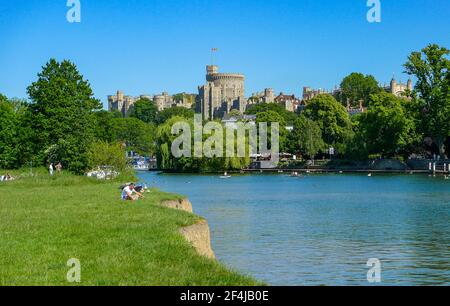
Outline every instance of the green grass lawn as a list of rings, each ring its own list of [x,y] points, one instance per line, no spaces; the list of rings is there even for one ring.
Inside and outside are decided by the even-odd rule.
[[[225,285],[253,285],[260,284],[251,278],[231,271],[215,261],[200,257],[178,232],[179,228],[193,224],[199,217],[187,213],[158,206],[161,200],[177,198],[177,196],[154,190],[145,200],[134,203],[120,201],[120,182],[99,182],[86,178],[67,175],[51,178],[42,172],[36,177],[24,177],[15,182],[0,182],[0,285],[69,285],[66,276],[69,269],[66,262],[73,257],[81,261],[81,285]]]

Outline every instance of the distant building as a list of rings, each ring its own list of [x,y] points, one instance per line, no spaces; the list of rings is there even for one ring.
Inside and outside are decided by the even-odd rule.
[[[411,79],[408,80],[406,84],[404,84],[400,82],[398,83],[394,77],[391,81],[389,86],[384,86],[385,91],[386,91],[393,94],[398,97],[400,97],[407,91],[412,92],[413,88],[413,84]]]
[[[109,111],[117,111],[121,112],[124,117],[127,115],[131,107],[140,99],[147,99],[155,103],[159,111],[163,111],[165,109],[177,106],[178,107],[192,108],[193,104],[196,99],[196,94],[185,94],[179,95],[180,99],[176,99],[168,93],[164,92],[161,94],[154,95],[150,95],[144,94],[137,97],[123,95],[125,94],[121,91],[117,91],[116,95],[110,95],[107,97],[108,101],[108,107]]]
[[[172,96],[172,100],[173,100],[172,106],[177,107],[182,107],[190,109],[193,107],[197,99],[197,95],[196,94],[192,94],[183,93],[179,94]]]
[[[233,109],[239,110],[242,114],[245,111],[247,102],[245,98],[245,76],[241,74],[218,73],[218,66],[211,65],[207,66],[206,85],[198,87],[199,93],[197,100],[197,112],[201,112],[205,120],[211,120],[222,117]]]
[[[157,107],[159,111],[163,111],[164,109],[171,108],[173,103],[172,96],[170,96],[167,92],[163,92],[163,93],[159,95],[155,95],[153,98],[153,100]]]
[[[251,103],[249,100],[249,103],[255,104],[262,103],[273,103],[275,102],[275,98],[274,91],[272,88],[267,88],[262,92],[253,93],[251,98]]]
[[[117,91],[116,95],[111,95],[107,97],[108,99],[108,107],[109,111],[118,111],[122,113],[122,114],[124,118],[127,114],[130,108],[133,106],[137,99],[131,96],[127,96],[121,91]]]
[[[296,112],[302,101],[299,99],[294,96],[296,95],[285,95],[284,93],[280,93],[274,100],[274,102],[281,105],[288,111],[292,112]]]
[[[327,91],[322,89],[318,89],[316,90],[309,87],[304,87],[303,90],[303,100],[306,101],[306,102],[311,100],[318,95],[327,93]]]

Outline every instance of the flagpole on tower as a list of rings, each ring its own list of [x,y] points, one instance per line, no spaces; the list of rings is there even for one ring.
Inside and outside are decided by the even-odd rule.
[[[214,65],[214,61],[215,57],[214,59],[215,53],[219,52],[218,51],[218,48],[212,48],[211,51],[211,61],[212,65]]]

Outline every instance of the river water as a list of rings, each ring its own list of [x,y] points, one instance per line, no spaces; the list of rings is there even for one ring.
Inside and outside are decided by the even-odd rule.
[[[300,178],[295,178],[284,175],[267,175],[263,174],[236,176],[230,179],[221,179],[217,176],[159,174],[142,172],[138,175],[151,186],[188,196],[197,214],[207,218],[211,227],[213,248],[218,259],[227,266],[266,282],[271,285],[369,285],[367,278],[369,259],[374,258],[381,262],[381,285],[450,285],[450,181],[439,177],[407,175],[376,175],[369,177],[362,175],[313,175]]]

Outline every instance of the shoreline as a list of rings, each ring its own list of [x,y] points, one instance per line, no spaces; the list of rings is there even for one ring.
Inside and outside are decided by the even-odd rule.
[[[312,169],[298,168],[287,169],[279,168],[272,169],[246,169],[239,171],[226,171],[230,174],[253,174],[257,173],[276,174],[287,174],[295,172],[306,174],[310,173],[311,174],[369,174],[371,173],[382,174],[416,175],[449,175],[450,177],[450,172],[441,170],[436,170],[435,172],[427,170],[381,170],[359,169],[338,169],[316,168]],[[147,171],[141,171],[142,173],[151,172],[158,172],[166,174],[175,174],[198,175],[220,175],[224,173],[219,171],[215,172],[183,172],[171,170],[152,169]]]

